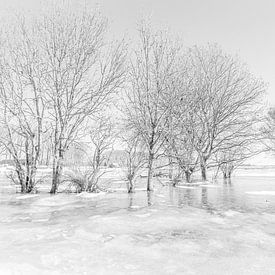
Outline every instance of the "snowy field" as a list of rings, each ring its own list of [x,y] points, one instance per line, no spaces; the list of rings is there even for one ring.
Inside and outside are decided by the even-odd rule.
[[[204,186],[182,186],[174,188],[167,185],[167,181],[155,181],[155,191],[150,194],[139,189],[135,194],[129,195],[124,192],[125,187],[118,178],[112,188],[118,192],[103,194],[59,194],[52,196],[45,194],[24,195],[7,192],[7,185],[2,175],[2,193],[0,193],[0,274],[6,275],[11,274],[136,274],[269,274],[275,274],[275,176],[269,171],[266,177],[262,171],[258,175],[256,170],[249,176],[246,171],[239,171],[238,176],[232,179],[232,183],[226,185],[221,181],[214,185],[210,183]],[[145,182],[140,182],[139,187],[145,186]]]

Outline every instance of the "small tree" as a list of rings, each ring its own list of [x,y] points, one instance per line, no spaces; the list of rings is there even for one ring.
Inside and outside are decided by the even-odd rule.
[[[37,29],[37,34],[40,38],[41,55],[45,64],[47,64],[48,69],[43,75],[43,82],[44,88],[47,93],[48,116],[52,126],[53,162],[52,161],[53,171],[51,193],[55,193],[60,182],[60,178],[64,161],[64,155],[71,144],[77,140],[80,129],[90,116],[95,115],[111,96],[114,93],[120,88],[123,82],[124,69],[123,65],[125,58],[125,49],[123,44],[113,45],[107,50],[104,41],[104,35],[106,31],[106,20],[96,11],[69,12],[65,9],[57,9],[51,14],[46,14],[42,19],[38,19],[36,23]]]
[[[77,166],[76,169],[73,169],[72,173],[67,174],[64,181],[72,183],[76,188],[78,192],[95,192],[100,190],[99,181],[106,172],[106,168],[103,168],[103,164],[108,161],[110,156],[112,153],[112,148],[115,138],[114,124],[110,122],[110,118],[100,117],[95,123],[90,131],[89,135],[90,141],[88,145],[92,149],[87,151],[87,148],[82,148],[82,154],[87,155],[88,162],[86,167],[81,167]]]
[[[247,152],[249,151],[243,147],[234,147],[227,150],[218,153],[216,157],[217,167],[218,165],[218,172],[219,170],[222,172],[224,180],[229,179],[231,179],[231,177],[233,173],[239,166],[243,164],[244,161],[248,158],[252,156],[251,152]]]
[[[139,137],[132,137],[130,138],[123,138],[123,143],[127,145],[126,146],[124,154],[121,161],[123,168],[126,167],[126,172],[125,170],[127,181],[127,189],[128,193],[130,193],[134,192],[134,183],[138,174],[138,173],[144,166],[146,162],[146,157],[143,149],[140,142]]]
[[[198,158],[193,146],[184,136],[179,135],[179,136],[173,138],[173,139],[169,138],[169,149],[168,153],[169,157],[173,160],[174,163],[176,163],[180,170],[181,174],[184,174],[186,183],[190,183],[191,181],[191,177],[196,168],[198,162]]]

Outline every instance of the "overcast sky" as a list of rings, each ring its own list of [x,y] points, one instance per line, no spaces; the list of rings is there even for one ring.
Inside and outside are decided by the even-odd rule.
[[[182,37],[186,45],[197,44],[201,44],[209,42],[216,42],[229,52],[238,54],[244,62],[248,64],[252,72],[261,77],[269,83],[268,98],[270,104],[275,105],[275,0],[184,0],[86,0],[87,5],[93,5],[98,3],[104,15],[109,18],[112,34],[115,36],[121,36],[124,32],[130,37],[136,27],[136,23],[141,14],[151,15],[153,22],[156,26],[169,26],[172,31]],[[30,0],[0,0],[1,5],[0,12],[11,11],[14,7],[32,10],[38,9],[42,2],[48,1]],[[84,1],[79,0],[70,0],[75,6]],[[51,0],[49,2],[55,2]]]

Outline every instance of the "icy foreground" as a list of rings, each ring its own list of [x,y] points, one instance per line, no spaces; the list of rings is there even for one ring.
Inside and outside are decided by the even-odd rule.
[[[90,195],[60,194],[54,196],[46,195],[35,195],[5,194],[0,195],[0,274],[133,274],[275,274],[275,198],[267,193],[259,194],[259,189],[274,192],[274,178],[251,183],[251,179],[244,179],[237,184],[228,186],[220,184],[218,188],[196,187],[191,189],[164,187],[157,187],[155,192],[148,196],[146,192],[139,191],[132,195],[121,192],[94,196]],[[247,192],[258,192],[256,196]]]

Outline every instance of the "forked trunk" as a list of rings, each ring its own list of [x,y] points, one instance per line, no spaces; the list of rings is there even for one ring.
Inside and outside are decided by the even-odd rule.
[[[127,178],[127,189],[128,193],[133,193],[134,191],[133,178],[134,178],[133,174],[129,174]]]
[[[230,179],[231,177],[231,171],[224,171],[223,174],[224,179]]]

